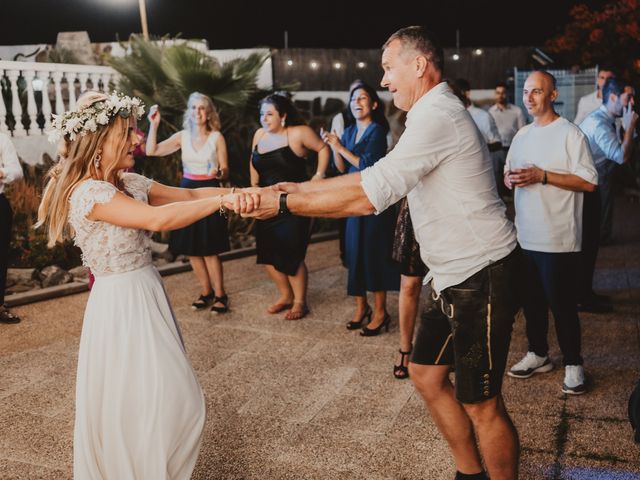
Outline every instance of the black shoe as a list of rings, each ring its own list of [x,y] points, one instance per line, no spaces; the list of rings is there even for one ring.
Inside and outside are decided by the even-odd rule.
[[[579,312],[598,313],[609,313],[613,312],[613,306],[609,303],[602,302],[595,299],[591,299],[577,304],[577,309]]]
[[[227,295],[226,294],[222,296],[215,296],[213,300],[213,304],[211,307],[211,312],[220,314],[228,312],[229,308],[228,306],[229,304],[229,300]],[[221,307],[214,305],[217,303],[221,303],[224,305]]]
[[[380,334],[383,328],[388,332],[389,330],[389,326],[391,318],[390,318],[389,314],[385,312],[384,318],[382,322],[377,328],[371,329],[365,326],[360,333],[361,336],[376,336]]]
[[[394,366],[393,374],[396,379],[404,379],[409,378],[408,366],[404,365],[404,361],[405,357],[411,354],[411,350],[405,352],[400,349],[399,352],[401,355],[400,364]]]
[[[0,323],[9,324],[15,324],[20,323],[21,320],[20,317],[10,312],[5,308],[0,306]]]
[[[198,299],[191,304],[191,308],[194,310],[201,310],[209,306],[216,297],[214,291],[209,294],[205,295],[200,295]]]
[[[354,330],[362,328],[365,320],[368,319],[369,323],[371,320],[372,311],[369,305],[368,307],[368,304],[365,310],[365,311],[358,321],[351,321],[346,324],[346,328],[349,330]]]

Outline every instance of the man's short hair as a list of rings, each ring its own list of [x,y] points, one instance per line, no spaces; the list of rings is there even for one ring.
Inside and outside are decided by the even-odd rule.
[[[605,82],[602,88],[602,96],[603,104],[608,104],[610,94],[614,94],[619,97],[624,91],[625,83],[621,80],[614,77],[609,77]]]
[[[496,89],[501,87],[502,88],[508,89],[507,88],[507,86],[505,82],[498,82],[495,87]]]
[[[425,56],[429,62],[433,64],[436,69],[442,73],[444,72],[444,53],[442,48],[433,35],[427,31],[425,27],[421,26],[409,26],[401,29],[392,34],[381,48],[386,49],[393,40],[398,40],[402,43],[403,49],[412,48]]]
[[[468,80],[467,80],[463,78],[459,78],[455,80],[455,83],[459,89],[463,92],[466,92],[471,90],[471,86]]]

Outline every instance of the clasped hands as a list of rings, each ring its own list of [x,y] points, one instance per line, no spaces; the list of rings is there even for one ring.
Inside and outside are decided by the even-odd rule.
[[[544,178],[544,171],[538,167],[529,164],[521,168],[506,171],[504,174],[504,185],[511,190],[515,187],[525,187],[537,183],[541,183]]]
[[[227,209],[243,217],[249,217],[264,220],[278,215],[279,211],[279,198],[282,193],[295,193],[300,189],[296,183],[284,182],[268,187],[250,187],[239,189],[232,193],[223,196],[222,201],[222,205]]]

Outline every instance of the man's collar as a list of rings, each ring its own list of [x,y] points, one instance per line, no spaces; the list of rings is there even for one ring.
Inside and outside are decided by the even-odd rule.
[[[414,110],[424,104],[429,103],[430,99],[434,99],[437,96],[447,91],[449,87],[447,83],[443,81],[439,83],[433,87],[425,93],[417,100],[407,113],[407,119],[411,115]]]

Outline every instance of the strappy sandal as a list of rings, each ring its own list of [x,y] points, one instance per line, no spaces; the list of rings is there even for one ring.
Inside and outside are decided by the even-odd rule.
[[[401,355],[401,360],[399,365],[394,365],[393,375],[397,379],[404,379],[409,378],[408,366],[404,366],[404,361],[405,357],[411,354],[411,350],[405,352],[400,349],[399,352]]]
[[[310,311],[306,305],[307,304],[295,303],[293,305],[302,305],[302,309],[298,311],[294,311],[292,306],[290,311],[285,314],[284,319],[290,321],[300,320],[310,313]]]
[[[351,321],[346,324],[346,328],[349,330],[356,330],[362,328],[365,324],[365,320],[368,320],[367,324],[371,321],[372,311],[371,307],[368,304],[365,311],[358,321]]]
[[[20,323],[21,320],[20,317],[12,313],[6,309],[0,306],[0,323],[9,324],[15,324]]]
[[[211,312],[215,313],[220,314],[228,312],[229,308],[229,300],[226,294],[222,296],[215,296],[213,300],[211,308]],[[223,305],[222,307],[216,306],[217,303],[222,303]]]
[[[205,308],[210,305],[211,302],[216,298],[214,292],[209,293],[211,294],[205,295],[200,295],[198,299],[194,301],[191,305],[192,310],[201,310]]]

